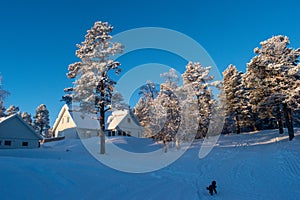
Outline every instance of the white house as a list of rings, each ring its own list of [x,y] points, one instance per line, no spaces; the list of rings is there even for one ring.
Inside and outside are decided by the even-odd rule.
[[[107,124],[108,122],[107,132],[108,136],[120,135],[124,135],[138,137],[138,138],[143,137],[143,132],[144,130],[132,112],[133,111],[127,110],[120,110],[112,112],[111,116],[108,117]]]
[[[58,116],[53,126],[53,132],[55,137],[65,136],[67,138],[86,138],[94,136],[97,136],[100,129],[99,121],[97,120],[97,116],[94,114],[84,114],[80,112],[75,108],[71,109],[66,105],[64,105],[60,111]]]
[[[42,136],[41,136],[28,124],[17,114],[14,115],[0,118],[0,149],[7,148],[38,148],[40,145],[41,140],[43,140]]]

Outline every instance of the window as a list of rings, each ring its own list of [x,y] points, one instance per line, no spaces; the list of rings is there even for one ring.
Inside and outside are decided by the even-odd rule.
[[[67,117],[67,123],[69,123],[69,119],[71,118]]]
[[[131,119],[129,118],[127,118],[127,122],[130,123],[131,123]]]
[[[2,142],[0,139],[0,144],[1,146],[1,142]]]
[[[22,142],[22,146],[28,146],[28,142]]]
[[[4,145],[9,146],[11,146],[11,141],[6,140],[4,143]]]

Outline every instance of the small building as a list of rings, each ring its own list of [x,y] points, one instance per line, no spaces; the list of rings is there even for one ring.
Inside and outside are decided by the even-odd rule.
[[[108,123],[107,131],[107,135],[110,136],[120,135],[127,136],[133,136],[138,138],[143,137],[143,133],[144,129],[143,128],[140,124],[131,110],[118,110],[118,111],[111,112],[113,113],[108,117],[107,123]]]
[[[17,114],[14,115],[0,118],[0,149],[17,148],[36,148],[40,147],[40,143],[43,139],[44,138],[40,135],[28,124]]]
[[[62,137],[75,139],[82,138],[87,138],[99,135],[100,126],[96,114],[87,114],[80,112],[78,108],[74,107],[73,106],[71,110],[68,105],[64,105],[60,111],[56,120],[53,126],[53,131],[54,137]]]

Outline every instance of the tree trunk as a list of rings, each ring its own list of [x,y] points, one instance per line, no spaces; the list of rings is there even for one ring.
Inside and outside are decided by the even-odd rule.
[[[236,132],[238,134],[240,134],[241,130],[240,131],[239,119],[238,115],[234,115],[236,116],[233,118],[235,118],[235,122]]]
[[[164,153],[167,153],[167,149],[166,138],[164,136],[163,143],[164,149]]]
[[[253,131],[258,131],[258,129],[256,125],[258,120],[257,114],[256,113],[252,113],[251,115],[252,121],[251,126],[252,124]]]
[[[43,130],[43,126],[41,124],[40,129],[40,134],[42,137]]]
[[[104,103],[101,102],[100,105],[100,120],[99,118],[100,126],[100,135],[99,133],[100,141],[100,154],[105,154],[105,133],[104,135],[105,129],[105,107]],[[103,100],[105,97],[104,89],[104,85],[102,81],[100,84],[100,94],[101,98],[100,101],[104,101]]]
[[[284,103],[283,106],[283,111],[286,124],[288,131],[289,136],[289,140],[291,140],[295,137],[294,136],[293,122],[292,117],[291,108],[288,108],[286,103]]]
[[[283,134],[284,133],[283,124],[281,117],[279,117],[278,119],[277,117],[277,121],[279,132],[279,134]]]
[[[281,110],[280,112],[279,106],[276,110],[276,118],[278,126],[279,132],[279,134],[283,134],[284,132],[282,119],[281,114]]]
[[[100,129],[100,135],[99,133],[100,139],[100,154],[105,154],[105,135],[102,129]]]

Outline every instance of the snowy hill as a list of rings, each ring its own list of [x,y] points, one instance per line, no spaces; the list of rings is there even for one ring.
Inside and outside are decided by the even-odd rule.
[[[197,141],[185,152],[183,156],[174,163],[167,167],[157,171],[139,174],[124,173],[105,166],[91,156],[79,140],[67,140],[43,144],[40,149],[24,150],[19,149],[11,150],[4,149],[0,151],[0,177],[1,199],[131,199],[176,199],[180,200],[187,199],[228,199],[233,200],[246,199],[300,199],[300,159],[299,155],[300,149],[300,129],[296,134],[296,138],[289,143],[287,135],[279,135],[276,129],[254,133],[248,133],[237,135],[222,135],[209,155],[202,159],[197,158],[201,141]],[[155,143],[151,140],[139,139],[131,137],[116,137],[107,139],[128,151],[145,152],[160,149],[161,145]],[[218,194],[211,197],[205,189],[213,179],[217,181],[217,188]]]

